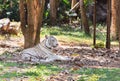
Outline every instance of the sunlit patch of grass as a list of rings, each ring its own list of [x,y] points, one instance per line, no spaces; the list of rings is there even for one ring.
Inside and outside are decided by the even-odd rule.
[[[5,39],[5,36],[0,35],[0,39],[3,40]]]
[[[87,44],[91,43],[89,44],[93,43],[92,42],[91,36],[89,35],[87,35],[83,32],[79,30],[74,29],[69,27],[53,27],[49,28],[42,28],[41,37],[43,37],[45,35],[53,35],[57,37],[59,41],[66,42],[64,43],[69,44],[74,43],[78,45],[82,43]]]
[[[21,66],[25,67],[29,65],[30,64],[23,64],[12,62],[2,62],[1,60],[0,65],[0,66],[9,67],[15,67],[13,66],[20,67],[18,66],[22,67]]]
[[[93,36],[91,32],[91,35],[86,35],[82,30],[74,28],[68,27],[43,27],[41,31],[41,37],[44,37],[44,35],[53,35],[57,37],[59,41],[65,44],[69,44],[70,45],[72,44],[75,45],[73,44],[78,45],[85,44],[89,45],[93,45]],[[106,41],[105,43],[106,39],[106,33],[104,32],[96,32],[97,36],[96,34],[96,43],[103,42],[105,45]],[[118,42],[116,41],[112,42],[114,41],[111,41],[111,45],[118,45]],[[100,27],[101,25],[97,28],[101,31],[101,30],[104,31],[105,31],[105,27]]]
[[[82,76],[80,78],[78,81],[119,81],[120,79],[120,69],[119,68],[117,69],[109,69],[105,68],[107,69],[103,68],[99,69],[101,68],[98,69],[90,68],[81,68],[80,70],[74,71],[71,73],[76,73]]]
[[[25,64],[14,63],[8,62],[0,62],[0,81],[4,81],[4,79],[9,78],[10,80],[14,78],[18,78],[27,77],[28,79],[28,81],[45,81],[48,77],[52,75],[56,75],[61,71],[66,70],[64,69],[68,69],[67,67],[65,68],[60,68],[59,66],[51,64],[39,64],[35,65]],[[80,77],[78,81],[119,81],[120,79],[120,69],[118,68],[119,69],[115,68],[117,69],[99,68],[98,69],[92,68],[81,68],[77,70],[71,70],[70,73],[74,75],[75,74],[81,75],[80,76]],[[20,72],[22,71],[11,71],[8,69],[13,67],[16,67],[20,69],[24,69],[24,71]]]
[[[36,65],[24,64],[15,63],[9,62],[0,62],[0,80],[2,81],[4,79],[9,78],[10,79],[14,78],[18,77],[16,78],[24,77],[24,76],[29,78],[29,81],[45,81],[46,77],[47,77],[53,74],[56,74],[60,71],[64,69],[62,68],[58,68],[60,67],[50,64],[40,64]],[[22,71],[17,71],[13,69],[13,71],[10,71],[10,67],[12,70],[12,67],[16,67],[20,69],[24,69],[24,71],[20,72]]]
[[[23,76],[19,73],[15,72],[6,72],[5,74],[1,75],[0,74],[0,78],[11,78],[15,77],[19,77]]]
[[[42,64],[35,66],[27,70],[27,71],[24,75],[28,76],[33,75],[31,76],[35,76],[34,79],[38,77],[41,77],[44,81],[45,79],[45,78],[53,74],[57,74],[61,69],[62,71],[62,68],[60,68],[57,66],[52,65],[48,64],[44,65],[45,64]]]
[[[117,41],[113,41],[112,40],[111,45],[115,45],[115,46],[119,45],[119,42]]]
[[[93,40],[92,36],[86,34],[82,31],[78,29],[74,29],[69,27],[53,27],[49,28],[45,27],[46,28],[42,28],[41,37],[44,37],[44,35],[52,35],[56,36],[59,41],[60,42],[64,44],[71,45],[71,44],[76,45],[80,45],[82,44],[87,45],[85,44],[89,45],[92,45],[93,44]],[[100,40],[100,36],[98,36],[98,40],[96,41],[100,42],[104,40]]]
[[[70,45],[72,44],[75,45],[87,44],[88,45],[92,44],[92,39],[88,38],[82,38],[82,39],[75,37],[62,35],[61,36],[57,36],[57,38],[59,41],[59,42]]]

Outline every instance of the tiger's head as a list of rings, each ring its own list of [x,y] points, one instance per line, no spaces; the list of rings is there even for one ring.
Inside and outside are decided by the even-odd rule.
[[[56,38],[55,37],[50,35],[51,36],[47,36],[47,34],[45,37],[44,44],[47,48],[52,49],[50,48],[54,48],[58,46],[58,42]]]

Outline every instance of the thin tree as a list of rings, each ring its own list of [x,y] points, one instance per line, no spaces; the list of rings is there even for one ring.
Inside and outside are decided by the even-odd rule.
[[[93,12],[94,10],[93,19],[93,25],[94,29],[93,34],[93,45],[95,48],[96,42],[96,0],[94,0],[94,8]]]
[[[107,0],[107,30],[106,43],[106,48],[110,49],[110,31],[111,19],[111,0]]]
[[[84,4],[84,0],[80,0],[79,3],[80,1],[80,10],[82,22],[82,26],[84,27],[84,31],[86,34],[90,34],[90,31],[88,21],[86,13],[86,10]]]
[[[20,0],[19,8],[20,12],[21,27],[22,32],[24,37],[24,48],[27,48],[32,47],[37,44],[39,43],[40,39],[40,31],[42,23],[42,21],[44,6],[45,0]]]

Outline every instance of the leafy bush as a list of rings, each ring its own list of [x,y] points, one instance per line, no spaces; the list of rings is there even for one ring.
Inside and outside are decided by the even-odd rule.
[[[7,17],[11,19],[9,20],[13,20],[18,21],[20,20],[19,13],[19,7],[18,3],[19,5],[19,0],[8,0],[4,2],[5,1],[1,0],[0,3],[0,18],[7,18]]]

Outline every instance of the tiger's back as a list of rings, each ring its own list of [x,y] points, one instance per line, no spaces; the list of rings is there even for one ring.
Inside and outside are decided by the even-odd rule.
[[[35,62],[39,62],[41,59],[45,59],[49,56],[53,55],[53,54],[50,49],[54,48],[58,46],[58,42],[56,38],[52,36],[45,36],[45,38],[42,42],[35,46],[34,47],[23,50],[21,53],[22,60]]]

